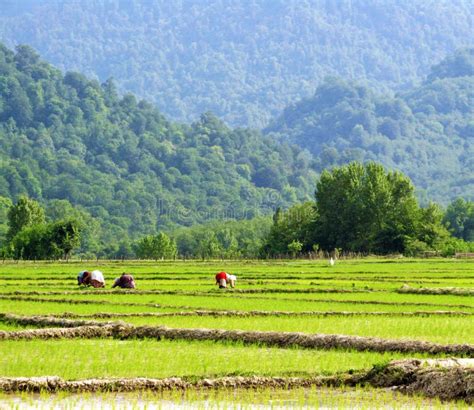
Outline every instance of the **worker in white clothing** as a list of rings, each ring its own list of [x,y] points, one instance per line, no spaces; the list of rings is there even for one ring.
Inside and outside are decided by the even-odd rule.
[[[229,274],[227,274],[227,281],[229,284],[231,288],[233,288],[235,287],[235,283],[237,279],[235,275]]]
[[[105,287],[105,280],[102,272],[98,270],[93,270],[91,273],[91,277],[90,284],[95,288],[100,288]]]

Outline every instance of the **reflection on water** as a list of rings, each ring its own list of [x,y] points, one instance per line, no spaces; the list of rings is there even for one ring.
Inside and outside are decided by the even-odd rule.
[[[462,403],[442,403],[438,401],[417,397],[411,397],[389,390],[366,388],[349,388],[345,387],[340,389],[319,388],[286,390],[278,389],[245,390],[241,389],[231,390],[215,390],[201,391],[197,390],[157,392],[105,393],[95,393],[73,394],[62,393],[54,394],[30,394],[26,393],[16,394],[0,394],[0,409],[103,409],[107,410],[132,409],[169,409],[173,410],[190,409],[202,409],[206,410],[223,409],[233,409],[237,410],[246,409],[258,410],[269,409],[275,410],[284,409],[338,409],[342,408],[359,409],[390,409],[399,408],[403,409],[426,408],[460,408],[469,406]]]

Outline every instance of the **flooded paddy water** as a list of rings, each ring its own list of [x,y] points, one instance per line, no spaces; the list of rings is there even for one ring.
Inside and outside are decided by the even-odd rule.
[[[208,390],[168,391],[156,393],[147,391],[126,393],[44,394],[0,394],[0,409],[104,409],[108,410],[131,409],[203,409],[207,410],[218,409],[250,409],[254,410],[273,409],[335,409],[339,408],[362,409],[447,409],[470,408],[463,402],[451,402],[443,403],[436,399],[429,399],[418,396],[407,396],[390,389],[356,388],[345,388],[273,389],[249,390],[245,389],[223,390]]]

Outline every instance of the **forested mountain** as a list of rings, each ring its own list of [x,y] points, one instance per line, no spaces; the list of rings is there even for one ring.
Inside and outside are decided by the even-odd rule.
[[[0,9],[0,39],[12,48],[18,44],[30,44],[62,71],[73,70],[96,76],[101,83],[110,77],[115,78],[121,92],[129,91],[156,103],[161,111],[185,122],[195,121],[202,112],[211,111],[231,125],[263,127],[289,103],[311,95],[325,76],[332,75],[348,79],[364,79],[381,91],[391,87],[399,91],[418,82],[427,75],[430,66],[458,48],[472,46],[474,35],[472,0],[403,1],[383,0],[155,0],[90,0],[72,1],[60,0],[24,1],[3,0]]]
[[[366,86],[333,78],[322,83],[311,98],[305,99],[289,107],[266,129],[266,133],[283,141],[295,143],[315,154],[316,170],[320,171],[331,166],[344,164],[352,160],[381,162],[389,169],[398,169],[409,175],[418,189],[419,196],[425,204],[429,199],[445,205],[457,196],[474,200],[474,49],[464,49],[453,54],[434,67],[423,84],[393,96],[378,93]]]
[[[53,219],[60,219],[62,214],[74,216],[80,211],[87,213],[79,215],[90,226],[99,221],[109,237],[126,238],[177,225],[189,225],[215,218],[250,218],[261,212],[268,212],[276,206],[287,206],[297,201],[311,198],[316,174],[311,170],[311,156],[297,147],[276,142],[256,131],[245,129],[230,129],[209,112],[190,125],[183,125],[169,121],[147,101],[139,101],[131,94],[119,96],[112,81],[101,84],[75,72],[62,73],[42,60],[31,47],[21,46],[14,52],[0,44],[0,205],[4,203],[3,214],[8,205],[1,197],[15,200],[23,193],[48,205],[47,212]],[[68,203],[57,200],[67,200],[78,208],[74,212]],[[96,219],[94,223],[87,214]]]

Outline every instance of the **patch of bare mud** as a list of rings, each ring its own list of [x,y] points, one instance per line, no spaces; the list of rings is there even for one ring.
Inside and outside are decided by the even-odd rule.
[[[405,393],[411,394],[420,393],[428,397],[436,397],[442,400],[463,400],[470,404],[474,403],[474,359],[409,359],[407,360],[397,360],[384,367],[380,368],[375,367],[361,380],[369,383],[375,387],[393,387]]]

